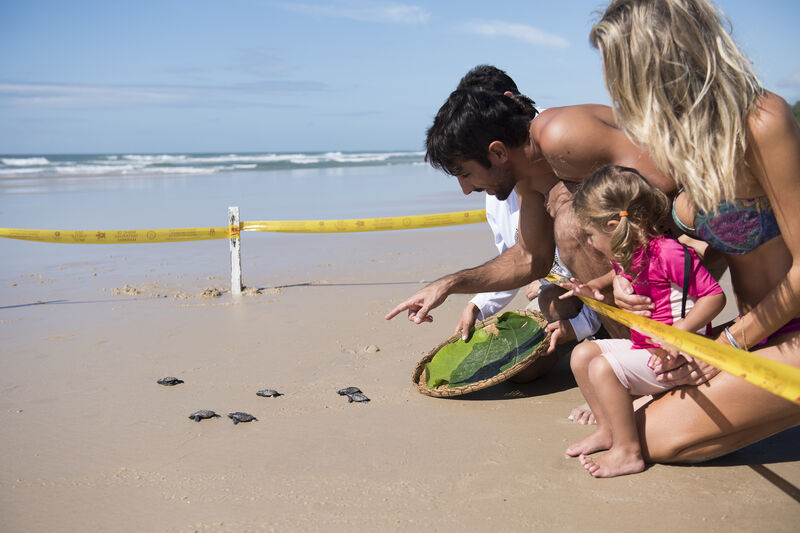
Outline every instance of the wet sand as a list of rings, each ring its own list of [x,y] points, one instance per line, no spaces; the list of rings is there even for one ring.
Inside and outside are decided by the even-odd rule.
[[[341,531],[345,530],[440,531],[534,530],[581,531],[795,531],[800,515],[800,431],[794,429],[730,456],[699,466],[650,466],[644,473],[607,480],[593,479],[563,450],[591,430],[565,419],[572,407],[583,401],[564,358],[550,375],[528,386],[505,384],[458,399],[435,399],[418,394],[409,377],[419,358],[451,333],[468,295],[452,297],[435,315],[435,323],[416,327],[401,317],[387,323],[383,315],[428,280],[489,259],[494,253],[485,224],[451,229],[340,235],[244,235],[242,271],[250,292],[237,300],[229,295],[227,243],[217,242],[95,247],[81,260],[60,261],[61,246],[32,243],[15,246],[48,256],[38,267],[10,261],[0,275],[0,426],[0,531]],[[350,404],[336,390],[357,385],[372,401]],[[251,412],[259,421],[234,426],[225,415],[233,411]],[[212,409],[223,417],[196,423],[187,417],[197,409]],[[155,383],[161,377],[176,376],[186,382],[170,388]],[[264,399],[254,393],[263,388],[275,388],[284,396]],[[520,294],[511,308],[525,304]]]

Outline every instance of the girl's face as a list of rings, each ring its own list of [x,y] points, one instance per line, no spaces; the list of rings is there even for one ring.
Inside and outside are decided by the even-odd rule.
[[[605,231],[601,228],[593,224],[586,225],[587,242],[609,260],[613,260],[613,255],[610,248],[611,233]]]

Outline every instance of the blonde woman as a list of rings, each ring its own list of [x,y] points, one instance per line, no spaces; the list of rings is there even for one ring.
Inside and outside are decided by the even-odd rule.
[[[591,32],[590,41],[599,49],[617,123],[633,141],[647,149],[659,170],[672,177],[682,190],[673,203],[673,217],[685,232],[700,238],[725,255],[741,317],[727,328],[716,340],[795,366],[800,366],[800,149],[800,131],[785,100],[762,88],[748,61],[725,30],[724,15],[707,0],[613,0]],[[637,412],[644,460],[654,462],[695,462],[717,457],[800,423],[800,407],[726,373],[700,367],[696,372],[714,376],[704,385],[674,389]],[[615,298],[620,306],[647,314],[650,301],[630,293],[630,287],[615,281]]]

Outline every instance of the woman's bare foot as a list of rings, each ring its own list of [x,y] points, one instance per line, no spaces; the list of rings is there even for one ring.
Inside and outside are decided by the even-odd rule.
[[[585,438],[569,446],[565,452],[568,456],[575,457],[596,452],[597,451],[610,449],[613,443],[611,431],[602,428],[598,428]]]
[[[568,419],[580,424],[586,425],[589,424],[597,424],[596,419],[594,415],[588,405],[588,402],[574,408],[568,417]]]
[[[587,457],[581,453],[579,458],[581,463],[584,467],[593,477],[600,478],[604,478],[637,473],[643,471],[645,467],[640,451],[635,451],[621,450],[617,448],[611,448],[608,452],[596,458]]]

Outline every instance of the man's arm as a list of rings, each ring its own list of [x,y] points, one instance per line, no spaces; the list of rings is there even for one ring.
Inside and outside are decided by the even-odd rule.
[[[463,270],[436,280],[398,305],[386,315],[386,319],[390,319],[403,311],[408,311],[408,319],[416,323],[429,322],[433,320],[428,313],[443,303],[450,294],[509,290],[517,288],[546,275],[552,265],[554,254],[553,222],[545,210],[542,195],[523,186],[516,192],[525,199],[521,203],[519,226],[519,242],[508,250],[494,259],[478,267]]]

